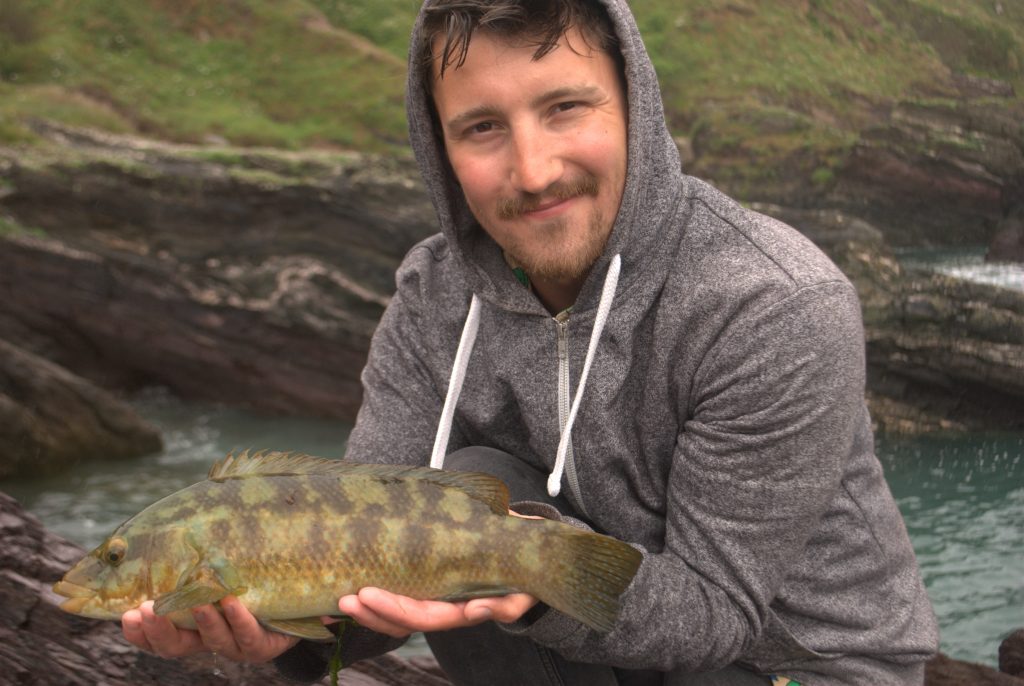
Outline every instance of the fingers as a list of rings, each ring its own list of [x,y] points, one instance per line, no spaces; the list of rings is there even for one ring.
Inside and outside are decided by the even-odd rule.
[[[127,611],[122,617],[122,628],[125,638],[132,644],[148,652],[156,653],[146,637],[142,627],[142,615],[139,609]]]
[[[502,622],[511,622],[516,620],[537,602],[535,598],[526,594],[514,594],[503,597],[476,599],[463,604],[438,601],[417,600],[375,588],[364,588],[356,595],[345,596],[339,600],[339,609],[366,628],[395,637],[404,637],[416,631],[432,632],[473,625],[493,619]]]
[[[201,652],[212,652],[234,661],[260,663],[274,658],[297,643],[297,638],[264,629],[253,615],[235,597],[228,597],[221,601],[222,614],[213,605],[204,605],[191,609],[198,631],[179,629],[167,618],[153,614],[151,601],[143,604],[139,609],[126,612],[122,618],[123,633],[128,641],[139,648],[166,658],[175,658]]]
[[[235,661],[244,661],[243,654],[235,639],[232,630],[227,621],[212,605],[204,605],[191,609],[192,615],[197,627],[201,642],[205,649]]]
[[[502,597],[476,599],[467,601],[464,614],[468,620],[484,621],[488,619],[504,623],[510,623],[517,620],[537,603],[537,599],[530,595],[522,593],[517,593]]]
[[[230,629],[235,644],[240,652],[242,660],[254,663],[261,663],[273,659],[293,646],[298,642],[298,638],[267,630],[261,625],[256,617],[235,597],[229,596],[219,602]]]
[[[392,595],[377,589],[363,589],[359,595],[344,596],[339,601],[339,610],[350,617],[363,627],[397,638],[403,638],[420,629],[406,624],[408,620],[408,612],[397,603]]]
[[[122,619],[123,633],[128,641],[145,650],[167,658],[178,657],[206,650],[197,632],[178,629],[168,618],[155,615],[152,601],[147,601],[137,610],[126,612]]]

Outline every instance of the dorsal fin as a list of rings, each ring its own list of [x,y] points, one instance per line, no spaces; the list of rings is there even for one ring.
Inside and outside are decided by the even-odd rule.
[[[254,476],[315,474],[336,473],[343,462],[291,452],[269,451],[250,452],[246,450],[240,453],[231,453],[212,465],[207,475],[207,479],[215,481],[231,478]]]
[[[470,497],[487,504],[496,514],[508,514],[509,496],[505,483],[486,473],[437,470],[427,467],[361,463],[321,458],[298,453],[271,451],[250,452],[244,451],[239,454],[231,453],[213,465],[206,478],[213,481],[260,476],[284,476],[291,475],[332,474],[344,477],[369,477],[383,480],[420,479],[445,488],[456,488],[463,491]]]

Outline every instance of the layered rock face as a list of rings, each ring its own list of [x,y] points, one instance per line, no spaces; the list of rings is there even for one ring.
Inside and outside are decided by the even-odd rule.
[[[183,397],[221,401],[271,412],[352,419],[360,403],[359,376],[374,327],[393,290],[394,270],[409,247],[434,231],[434,215],[411,162],[345,154],[244,151],[177,146],[76,132],[56,131],[61,148],[0,152],[6,190],[0,208],[14,228],[0,236],[0,336],[109,389],[161,383]],[[903,273],[888,247],[889,230],[835,209],[800,210],[761,204],[758,209],[793,224],[822,246],[856,283],[864,306],[871,379],[870,401],[880,428],[913,432],[938,428],[1020,428],[1024,423],[1024,295],[927,275]]]

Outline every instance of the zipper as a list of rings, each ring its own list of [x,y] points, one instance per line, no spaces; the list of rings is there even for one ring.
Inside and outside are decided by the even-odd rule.
[[[572,391],[569,370],[568,329],[569,310],[565,310],[557,315],[554,319],[556,324],[557,338],[558,368],[558,406],[559,438],[565,430],[571,408],[572,398]],[[567,445],[564,474],[573,500],[584,517],[590,519],[583,504],[575,463],[571,437]]]

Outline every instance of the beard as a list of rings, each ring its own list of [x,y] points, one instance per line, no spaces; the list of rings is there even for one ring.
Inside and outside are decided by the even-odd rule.
[[[504,250],[532,278],[556,281],[573,281],[584,277],[603,252],[610,232],[606,217],[596,206],[582,226],[575,226],[566,218],[553,219],[537,228],[541,235],[534,235],[525,240],[517,236],[511,236]],[[497,205],[497,216],[502,220],[512,220],[553,200],[565,200],[580,196],[598,197],[599,188],[597,178],[589,174],[567,181],[554,184],[542,194],[521,194],[517,197],[500,200]]]

